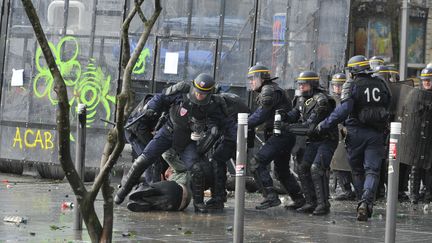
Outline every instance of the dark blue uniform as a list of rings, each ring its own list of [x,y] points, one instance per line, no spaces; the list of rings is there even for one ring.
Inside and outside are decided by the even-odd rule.
[[[226,200],[226,193],[225,187],[227,178],[226,177],[227,169],[226,162],[232,158],[235,158],[237,130],[237,113],[249,113],[249,108],[239,96],[231,93],[221,93],[216,95],[223,107],[226,117],[223,122],[222,132],[221,133],[222,137],[216,146],[210,160],[212,160],[214,172],[214,184],[211,190],[212,198],[206,202],[207,208],[212,209],[220,209],[224,207],[224,203]]]
[[[191,140],[191,129],[194,125],[192,120],[204,121],[207,128],[210,129],[214,126],[218,127],[222,127],[222,121],[225,117],[222,108],[212,97],[208,104],[202,105],[198,105],[190,101],[187,91],[189,87],[183,89],[175,90],[171,89],[165,93],[155,95],[148,103],[146,109],[154,111],[159,114],[163,111],[169,110],[169,118],[165,125],[159,130],[151,141],[147,145],[144,149],[141,155],[137,158],[126,176],[126,179],[116,196],[115,201],[118,205],[121,203],[132,188],[132,186],[136,184],[138,179],[144,171],[158,159],[161,154],[172,147],[180,154],[180,159],[184,162],[186,167],[190,169],[199,159],[196,149],[196,143]]]
[[[338,136],[337,127],[333,127],[324,133],[318,135],[311,132],[319,123],[332,112],[335,106],[335,101],[319,89],[314,89],[312,94],[299,97],[296,98],[296,103],[295,108],[288,112],[286,120],[290,123],[299,123],[298,125],[309,128],[310,132],[307,139],[306,146],[303,158],[299,166],[298,173],[302,188],[307,204],[297,210],[300,212],[305,212],[309,213],[313,211],[314,214],[324,214],[329,212],[330,205],[328,201],[329,192],[328,187],[328,173],[331,160],[338,143]],[[318,207],[316,206],[318,200]]]
[[[352,169],[353,179],[353,183],[358,197],[361,197],[361,201],[367,204],[371,211],[374,198],[379,179],[380,170],[382,161],[385,155],[384,136],[383,131],[388,124],[388,108],[391,101],[390,92],[387,87],[381,79],[374,78],[367,74],[361,73],[352,80],[347,81],[343,87],[341,103],[330,116],[320,123],[319,128],[323,131],[335,127],[339,123],[345,121],[344,125],[347,129],[347,135],[345,140],[349,159],[349,163]]]
[[[291,103],[286,97],[283,90],[275,83],[271,82],[266,82],[261,89],[260,93],[257,98],[259,106],[255,112],[248,118],[248,127],[253,129],[259,125],[264,124],[266,142],[253,157],[250,165],[251,171],[255,173],[255,178],[262,187],[265,200],[256,209],[264,209],[269,207],[259,207],[267,204],[269,200],[280,202],[273,188],[273,182],[268,169],[269,164],[274,160],[274,169],[279,180],[293,200],[303,199],[298,183],[290,170],[290,165],[289,167],[291,149],[293,148],[296,139],[295,135],[291,133],[286,133],[276,137],[272,135],[275,111],[279,109],[291,109]]]

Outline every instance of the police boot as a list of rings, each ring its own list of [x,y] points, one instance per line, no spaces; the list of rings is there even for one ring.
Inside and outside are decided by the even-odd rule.
[[[263,210],[268,208],[277,206],[281,204],[281,202],[279,198],[278,199],[278,195],[276,192],[273,187],[265,187],[267,188],[263,188],[263,194],[265,198],[264,199],[260,204],[256,206],[256,209],[259,210]]]
[[[298,173],[299,179],[301,183],[302,190],[305,198],[306,203],[301,207],[296,210],[297,212],[304,213],[312,213],[314,210],[316,206],[316,199],[312,180],[310,172],[310,168],[304,163],[303,163],[299,165]]]
[[[279,180],[283,186],[286,190],[293,202],[292,203],[285,206],[286,209],[291,210],[295,210],[301,207],[306,203],[302,193],[299,185],[297,181],[290,171],[288,171],[286,175],[282,176],[279,176]]]
[[[372,215],[373,210],[372,209],[372,205],[369,204],[369,206],[366,202],[362,201],[358,204],[357,211],[357,220],[360,221],[368,221],[368,217],[369,219]]]
[[[365,179],[365,175],[363,174],[355,174],[353,173],[352,175],[353,183],[355,191],[356,196],[356,200],[361,200],[362,198],[364,185]]]
[[[202,169],[199,163],[195,163],[192,168],[192,184],[193,198],[193,202],[195,210],[195,212],[202,213],[207,213],[207,209],[205,204],[204,203],[204,189],[205,191],[204,184],[204,177]]]
[[[351,175],[343,175],[341,174],[338,178],[339,184],[342,190],[342,193],[338,194],[334,199],[337,201],[345,201],[354,200],[355,198],[355,193],[352,191],[351,186],[351,178],[350,180]]]
[[[330,204],[328,200],[328,181],[326,178],[326,171],[318,165],[313,164],[311,168],[311,173],[317,199],[317,206],[313,212],[314,215],[324,215],[329,213],[330,209]]]
[[[341,193],[337,195],[334,199],[337,201],[351,201],[355,199],[356,197],[355,193],[351,190],[351,185],[349,184],[347,185],[341,185],[342,191]]]
[[[419,199],[419,195],[421,180],[419,168],[416,166],[412,166],[410,177],[409,176],[410,182],[410,199],[413,204],[418,204]]]
[[[132,189],[134,185],[138,183],[140,178],[142,174],[145,170],[147,168],[153,163],[153,160],[148,159],[146,156],[141,154],[140,156],[135,159],[132,166],[128,172],[128,173],[122,180],[120,189],[118,190],[114,199],[115,204],[121,204]]]
[[[224,206],[224,202],[226,201],[226,192],[225,188],[226,180],[226,167],[224,164],[214,163],[214,184],[212,188],[211,189],[211,197],[206,203],[207,209],[218,210],[223,210]]]

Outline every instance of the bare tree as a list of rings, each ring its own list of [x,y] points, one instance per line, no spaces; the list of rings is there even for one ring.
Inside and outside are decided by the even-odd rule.
[[[94,182],[90,190],[86,189],[82,180],[75,169],[71,156],[69,134],[70,136],[70,127],[69,112],[70,108],[66,86],[63,78],[55,62],[54,58],[34,7],[31,0],[21,0],[27,15],[32,25],[37,39],[54,80],[54,89],[58,98],[58,108],[56,114],[59,152],[58,157],[67,179],[77,199],[85,223],[92,242],[112,242],[113,214],[113,189],[110,185],[109,173],[118,159],[125,145],[124,132],[124,126],[125,120],[131,112],[131,73],[157,19],[162,9],[160,0],[154,0],[154,11],[149,20],[145,17],[141,9],[144,0],[135,0],[134,8],[130,11],[122,26],[122,31],[123,53],[121,63],[123,73],[123,77],[121,91],[117,96],[116,109],[116,126],[109,131],[107,139],[101,159],[101,169]],[[137,13],[143,22],[144,30],[132,55],[130,54],[128,33],[130,23]],[[103,223],[102,225],[95,211],[94,203],[97,195],[101,187],[104,201],[103,210]]]

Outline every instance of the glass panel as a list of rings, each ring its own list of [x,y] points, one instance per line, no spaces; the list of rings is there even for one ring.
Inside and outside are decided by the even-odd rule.
[[[300,72],[306,70],[313,70],[319,73],[322,78],[322,85],[326,87],[328,80],[328,75],[332,73],[336,70],[341,70],[345,59],[344,55],[346,46],[348,28],[349,3],[336,3],[330,0],[324,0],[320,1],[316,0],[307,1],[295,0],[288,1],[278,0],[273,0],[260,3],[260,15],[256,48],[256,60],[272,69],[273,75],[279,77],[278,83],[285,88],[295,88],[295,79]]]
[[[233,90],[239,90],[235,87],[245,87],[246,83],[246,74],[250,65],[251,45],[252,37],[251,39],[254,8],[254,0],[246,0],[242,1],[225,1],[225,15],[221,42],[218,59],[217,80],[225,87],[233,86]],[[239,92],[244,93],[245,91]]]
[[[194,1],[192,12],[192,16],[191,35],[203,37],[203,36],[210,37],[218,37],[219,35],[220,11],[220,7],[221,1],[207,0],[202,0],[198,1]]]
[[[214,57],[216,45],[216,41],[206,40],[205,41],[196,39],[192,40],[181,39],[179,40],[172,40],[162,39],[159,43],[157,67],[155,80],[159,81],[170,82],[176,82],[186,80],[191,80],[196,77],[200,73],[207,73],[213,76],[214,64]]]

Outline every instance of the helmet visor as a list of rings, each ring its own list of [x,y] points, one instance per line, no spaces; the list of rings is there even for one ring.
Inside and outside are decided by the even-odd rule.
[[[258,74],[254,74],[252,75],[248,75],[247,82],[246,86],[248,90],[252,91],[256,91],[260,89],[263,83],[263,81],[260,75]]]

